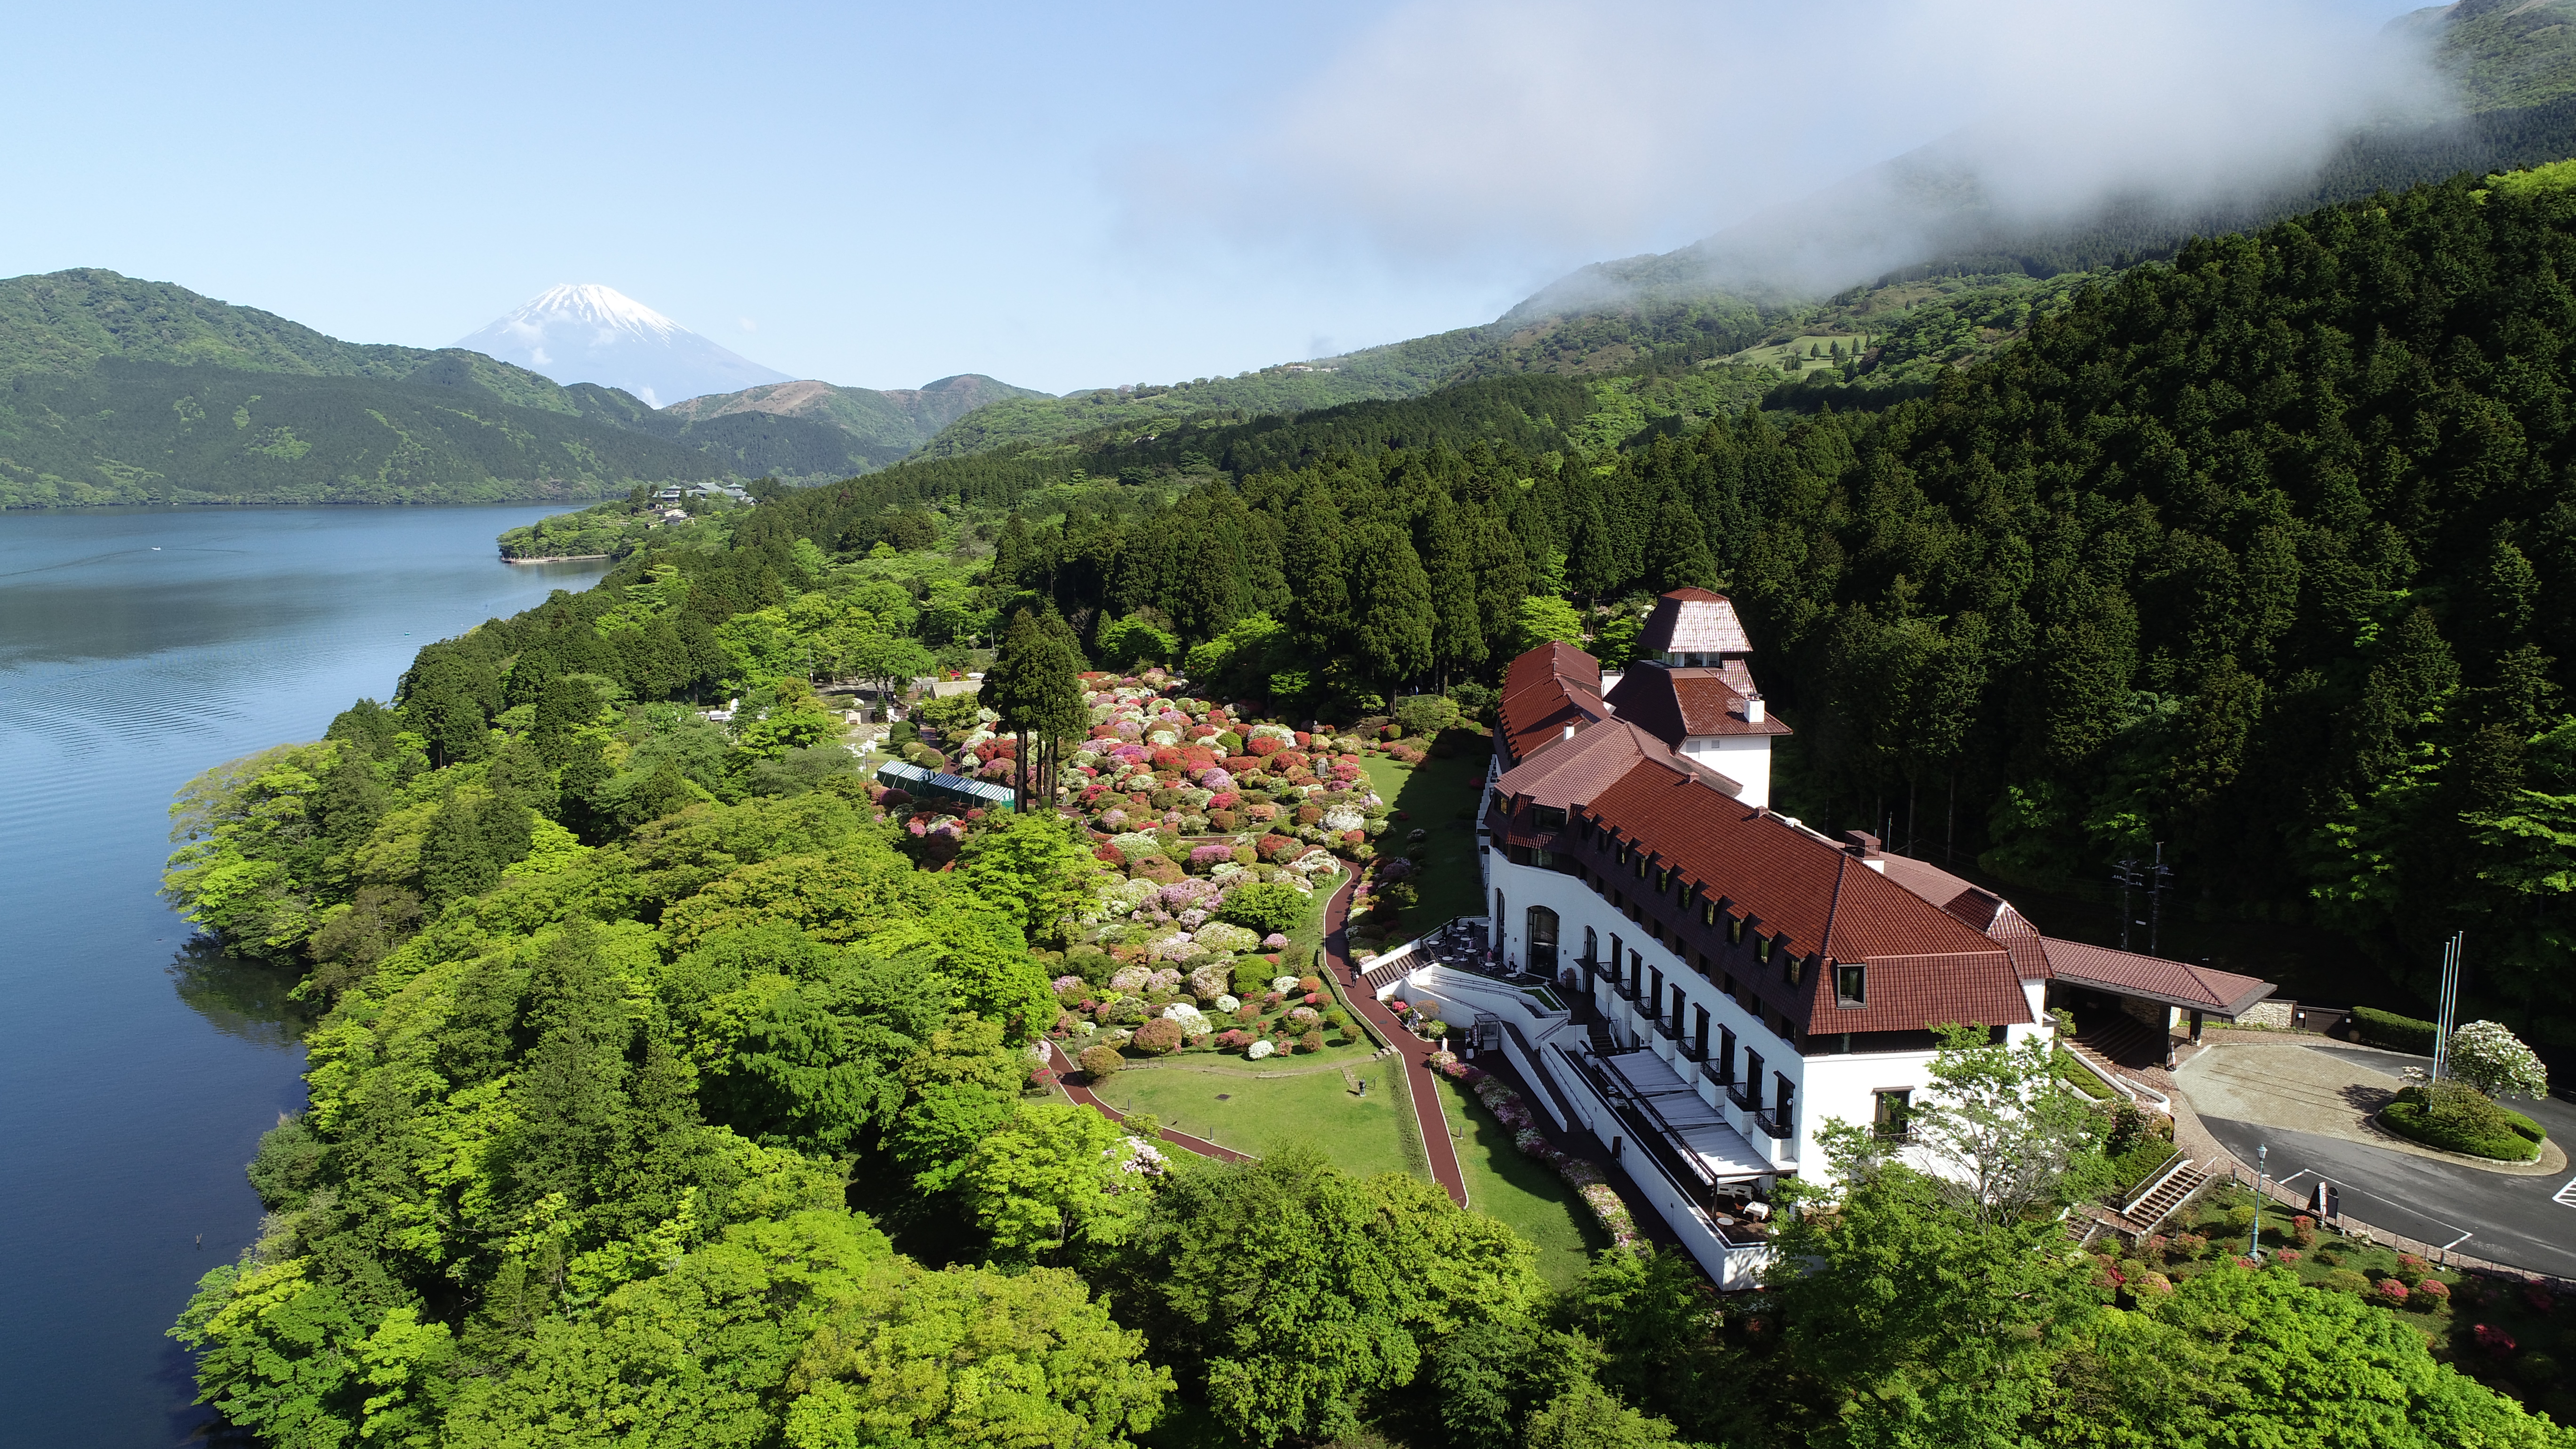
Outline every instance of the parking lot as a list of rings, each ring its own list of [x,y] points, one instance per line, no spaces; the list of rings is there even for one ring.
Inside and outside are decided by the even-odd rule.
[[[2174,1077],[2210,1135],[2250,1168],[2267,1145],[2270,1176],[2298,1191],[2321,1177],[2338,1185],[2344,1215],[2398,1234],[2536,1271],[2576,1279],[2576,1178],[2563,1149],[2546,1152],[2543,1163],[2517,1170],[2484,1170],[2389,1137],[2366,1118],[2407,1081],[2405,1068],[2428,1069],[2430,1060],[2340,1044],[2284,1042],[2218,1045],[2185,1065]],[[2553,1145],[2576,1138],[2576,1103],[2551,1099],[2511,1104],[2547,1127]]]

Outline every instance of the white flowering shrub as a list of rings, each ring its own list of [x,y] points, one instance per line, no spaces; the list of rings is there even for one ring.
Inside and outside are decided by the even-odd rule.
[[[1266,1038],[1254,1042],[1246,1051],[1246,1058],[1257,1061],[1272,1055],[1276,1050],[1275,1044]]]
[[[1327,810],[1322,817],[1320,823],[1325,830],[1338,834],[1363,828],[1367,819],[1361,811],[1344,804]]]
[[[1215,1009],[1221,1014],[1230,1015],[1238,1010],[1242,1004],[1239,998],[1229,993],[1220,993],[1214,999]]]
[[[1195,934],[1196,943],[1207,949],[1229,955],[1245,954],[1254,951],[1261,943],[1258,933],[1243,927],[1220,921],[1204,925]]]
[[[1213,1026],[1203,1012],[1192,1004],[1175,1002],[1165,1007],[1162,1012],[1162,1016],[1179,1024],[1186,1035],[1193,1036],[1204,1034],[1213,1030]]]
[[[2505,1025],[2491,1021],[2475,1021],[2455,1029],[2450,1040],[2447,1062],[2451,1075],[2494,1098],[2546,1096],[2548,1090],[2546,1067]]]

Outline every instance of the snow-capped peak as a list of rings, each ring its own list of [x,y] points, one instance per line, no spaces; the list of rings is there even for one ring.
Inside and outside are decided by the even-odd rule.
[[[484,328],[454,344],[535,370],[563,383],[587,382],[623,388],[657,409],[688,398],[792,380],[785,375],[745,359],[624,294],[601,284],[558,284]]]
[[[663,315],[606,285],[594,284],[558,284],[514,310],[506,320],[513,323],[540,327],[550,322],[563,321],[637,333],[660,340],[689,330]]]

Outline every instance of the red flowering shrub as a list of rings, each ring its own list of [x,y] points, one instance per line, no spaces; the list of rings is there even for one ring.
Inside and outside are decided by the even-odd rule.
[[[1202,745],[1193,744],[1182,748],[1180,752],[1180,760],[1183,770],[1192,772],[1202,771],[1215,765],[1217,758],[1209,749]]]
[[[1258,773],[1263,763],[1258,757],[1246,754],[1225,757],[1222,762],[1224,768],[1231,774],[1239,777],[1249,773]]]
[[[1279,752],[1271,761],[1272,768],[1293,771],[1307,767],[1309,763],[1309,756],[1301,750],[1290,749]]]
[[[1221,1050],[1238,1050],[1248,1046],[1253,1039],[1251,1035],[1241,1030],[1229,1029],[1216,1035],[1214,1045]]]
[[[2293,1241],[2301,1248],[2312,1247],[2316,1238],[2316,1224],[2312,1217],[2305,1215],[2299,1215],[2293,1218],[2292,1235]]]
[[[2502,1360],[2510,1358],[2517,1348],[2516,1341],[2509,1335],[2484,1323],[2473,1325],[2472,1337],[2477,1346],[2492,1358]]]
[[[1158,773],[1165,770],[1178,769],[1182,763],[1182,753],[1178,748],[1168,745],[1154,746],[1150,751],[1148,757],[1149,764]]]
[[[1327,998],[1319,991],[1309,991],[1302,994],[1301,1000],[1304,1005],[1312,1007],[1323,1005]]]
[[[1310,803],[1298,807],[1295,813],[1295,821],[1301,825],[1311,825],[1320,822],[1324,812],[1320,806]]]
[[[1295,745],[1301,748],[1311,745],[1311,737],[1309,733],[1304,731],[1292,731]]]
[[[1125,857],[1114,845],[1102,844],[1093,851],[1094,858],[1111,865],[1124,867]]]
[[[1300,976],[1298,984],[1300,990],[1309,994],[1323,991],[1325,982],[1318,976],[1309,974]]]
[[[1248,753],[1254,756],[1265,758],[1278,752],[1284,747],[1281,741],[1272,736],[1259,736],[1250,741],[1247,746]]]
[[[2410,1304],[2418,1310],[2431,1311],[2446,1304],[2451,1296],[2449,1286],[2435,1278],[2429,1278],[2415,1286],[2409,1300]]]
[[[1157,1056],[1167,1054],[1180,1046],[1185,1034],[1180,1024],[1167,1018],[1158,1017],[1136,1028],[1130,1043],[1135,1049],[1147,1055]]]
[[[1273,833],[1263,836],[1256,844],[1256,849],[1264,860],[1276,863],[1292,858],[1301,848],[1301,843],[1292,836]]]
[[[1244,1001],[1238,1007],[1234,1015],[1237,1020],[1248,1024],[1259,1020],[1263,1010],[1257,1002]]]
[[[2405,1285],[2393,1277],[2381,1279],[2376,1286],[2376,1296],[2381,1301],[2392,1306],[2401,1306],[2406,1303],[2409,1295]]]

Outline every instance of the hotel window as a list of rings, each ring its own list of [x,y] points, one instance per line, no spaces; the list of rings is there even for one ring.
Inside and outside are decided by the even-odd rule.
[[[1911,1088],[1881,1089],[1873,1092],[1874,1104],[1873,1126],[1878,1137],[1889,1139],[1902,1139],[1909,1134]]]
[[[1838,1005],[1856,1007],[1866,1005],[1865,967],[1855,964],[1839,964],[1834,969],[1835,992]]]
[[[1803,969],[1804,957],[1786,947],[1783,939],[1781,952],[1782,962],[1782,977],[1785,984],[1794,987],[1800,984]]]
[[[1717,908],[1714,900],[1703,900],[1701,913],[1704,926],[1713,926],[1716,921]]]
[[[1641,852],[1635,864],[1635,873],[1637,878],[1643,880],[1648,874],[1648,860]]]
[[[1731,917],[1728,924],[1727,938],[1730,945],[1740,945],[1742,941],[1744,922],[1743,917]]]
[[[1552,831],[1561,830],[1566,823],[1566,813],[1563,809],[1554,807],[1536,806],[1533,813],[1534,828],[1543,831]]]
[[[1618,864],[1625,865],[1629,863],[1631,854],[1631,847],[1623,842],[1619,847],[1617,853]]]

